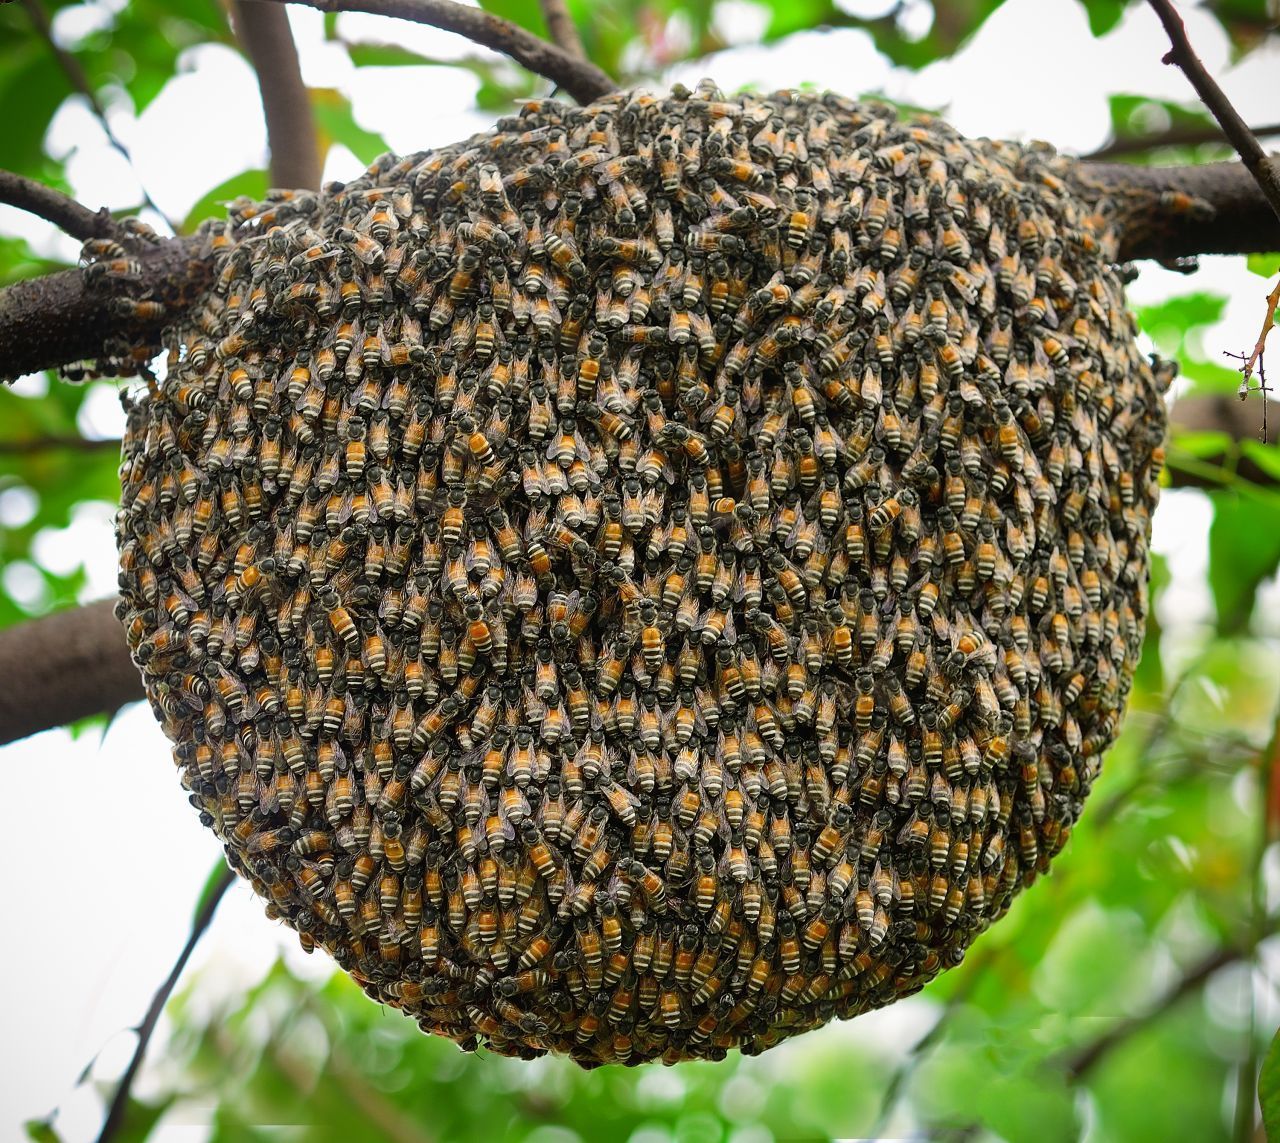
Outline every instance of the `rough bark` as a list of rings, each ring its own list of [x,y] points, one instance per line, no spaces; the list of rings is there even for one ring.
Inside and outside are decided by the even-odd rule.
[[[0,676],[5,680],[0,692],[0,745],[101,712],[109,712],[143,696],[141,678],[128,653],[123,629],[113,613],[115,600],[105,600],[0,630]]]
[[[1122,236],[1120,254],[1122,260],[1153,259],[1166,262],[1202,254],[1264,252],[1280,248],[1280,223],[1253,177],[1241,162],[1225,162],[1192,166],[1144,167],[1127,164],[1080,163],[1075,182],[1085,197],[1107,195],[1117,208],[1117,224]],[[1188,203],[1184,195],[1212,209],[1206,218]]]
[[[158,345],[161,328],[209,281],[210,263],[198,257],[198,240],[163,240],[137,257],[141,273],[131,287],[115,289],[91,285],[84,270],[70,270],[21,282],[0,291],[0,381],[11,380],[28,373],[101,356],[115,343],[134,345]],[[111,306],[116,297],[139,297],[144,291],[169,305],[165,315],[156,318],[121,317]]]

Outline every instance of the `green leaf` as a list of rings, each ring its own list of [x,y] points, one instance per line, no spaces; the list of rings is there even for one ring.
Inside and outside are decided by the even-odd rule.
[[[1271,278],[1280,273],[1280,252],[1273,253],[1258,253],[1247,255],[1247,267],[1251,272],[1266,278]]]
[[[182,224],[182,231],[192,233],[204,219],[219,218],[225,217],[224,205],[242,195],[260,201],[265,195],[269,185],[267,171],[259,169],[241,172],[208,191],[192,206]]]
[[[1190,359],[1183,353],[1180,362],[1180,375],[1193,382],[1187,395],[1202,394],[1220,395],[1227,394],[1235,395],[1238,391],[1242,377],[1238,370],[1213,362]]]
[[[534,33],[545,40],[549,35],[538,0],[480,0],[480,5],[483,9],[512,22]]]
[[[1096,37],[1100,37],[1112,29],[1120,21],[1126,6],[1126,0],[1083,0],[1091,32]]]
[[[1247,630],[1258,586],[1280,566],[1280,497],[1272,494],[1243,497],[1231,491],[1213,492],[1214,516],[1209,535],[1209,581],[1217,613],[1217,629],[1220,635],[1238,634]]]
[[[1268,1143],[1280,1143],[1280,1030],[1274,1037],[1263,1061],[1258,1086],[1259,1101],[1261,1106],[1263,1123]]]
[[[32,36],[30,57],[16,66],[0,67],[0,106],[21,110],[21,114],[9,114],[0,135],[0,167],[37,176],[44,162],[43,141],[52,117],[69,93],[66,81],[52,57],[43,51],[42,47]]]
[[[358,67],[380,67],[445,65],[454,66],[453,61],[443,61],[422,56],[411,50],[394,44],[362,43],[351,43],[346,45],[348,54],[353,64]]]
[[[193,921],[207,905],[209,901],[218,889],[224,879],[227,869],[226,861],[219,859],[212,868],[197,898],[193,911]]]
[[[127,1100],[125,1114],[113,1138],[121,1143],[141,1143],[149,1137],[156,1125],[174,1101],[174,1096],[170,1095],[155,1103],[147,1103],[131,1097]]]
[[[36,1143],[61,1143],[61,1138],[53,1127],[51,1120],[45,1119],[41,1120],[28,1120],[23,1126],[28,1139],[32,1140]]]
[[[320,154],[327,154],[329,147],[335,143],[344,145],[363,163],[367,164],[390,149],[380,135],[363,128],[356,123],[349,100],[336,89],[326,88],[312,88],[310,92],[317,129]]]
[[[1239,442],[1239,447],[1244,458],[1252,462],[1269,477],[1280,483],[1280,448],[1273,444],[1263,444],[1260,440],[1244,439]]]
[[[1164,302],[1137,308],[1136,312],[1141,328],[1155,337],[1162,328],[1169,327],[1184,335],[1192,329],[1213,324],[1220,320],[1225,309],[1227,299],[1222,296],[1198,291],[1169,299]]]

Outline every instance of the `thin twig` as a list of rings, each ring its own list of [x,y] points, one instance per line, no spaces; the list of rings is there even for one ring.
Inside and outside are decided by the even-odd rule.
[[[193,920],[187,941],[167,977],[157,990],[141,1023],[137,1026],[138,1041],[129,1064],[114,1094],[105,1120],[98,1138],[98,1143],[109,1143],[121,1128],[131,1089],[160,1016],[190,957],[200,939],[211,923],[219,903],[236,878],[231,869],[226,867],[218,880],[213,883]]]
[[[130,151],[114,132],[109,123],[106,112],[77,57],[59,45],[54,37],[50,20],[39,0],[21,0],[38,34],[50,50],[72,88],[86,100],[92,113],[99,124],[110,146],[122,156],[137,179],[137,173]],[[144,203],[166,222],[170,229],[176,233],[177,225],[155,203],[139,177],[138,184]]]
[[[1239,961],[1245,956],[1244,950],[1235,946],[1225,946],[1214,951],[1188,970],[1163,997],[1143,1013],[1117,1021],[1108,1031],[1069,1056],[1066,1061],[1066,1075],[1074,1082],[1080,1082],[1114,1049],[1157,1019],[1183,999],[1196,991],[1212,976],[1223,968]]]
[[[1102,161],[1130,155],[1140,154],[1166,147],[1197,146],[1212,143],[1229,143],[1221,127],[1214,125],[1172,127],[1165,131],[1146,135],[1127,135],[1119,137],[1100,148],[1080,157],[1086,161]],[[1250,128],[1259,139],[1280,135],[1280,122]]]
[[[540,7],[550,35],[553,42],[570,55],[583,60],[587,58],[580,36],[564,0],[540,0]]]
[[[96,238],[115,238],[121,234],[121,228],[105,207],[94,211],[59,191],[10,171],[0,170],[0,201],[51,222],[65,233],[81,241]]]
[[[1280,305],[1280,280],[1278,280],[1276,286],[1267,296],[1267,304],[1261,331],[1253,349],[1248,356],[1231,354],[1226,355],[1236,357],[1242,361],[1240,369],[1246,383],[1263,356],[1266,341],[1270,332],[1275,327],[1275,314]]]
[[[80,452],[114,451],[118,453],[121,447],[120,438],[89,438],[73,435],[52,435],[16,440],[0,440],[0,456],[21,456],[61,450]]]
[[[256,72],[266,123],[272,185],[281,188],[319,188],[322,166],[317,147],[315,126],[308,91],[302,79],[297,50],[290,28],[287,12],[281,7],[256,0],[233,0],[232,9],[235,32]]]
[[[517,25],[478,8],[467,7],[452,0],[296,0],[324,12],[361,12],[403,19],[451,31],[508,56],[532,72],[551,80],[581,103],[587,103],[616,90],[616,85],[607,74],[590,62],[576,58],[556,45],[548,43]]]
[[[1169,35],[1172,46],[1163,58],[1163,62],[1180,68],[1194,87],[1201,100],[1221,127],[1227,139],[1236,150],[1276,214],[1280,219],[1280,165],[1268,158],[1257,138],[1205,67],[1191,45],[1183,22],[1171,0],[1148,0]]]

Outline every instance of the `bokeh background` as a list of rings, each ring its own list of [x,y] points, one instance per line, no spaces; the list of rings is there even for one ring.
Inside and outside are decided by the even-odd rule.
[[[1155,516],[1152,622],[1128,720],[1068,851],[957,969],[893,1008],[804,1036],[756,1059],[583,1073],[568,1063],[467,1056],[364,998],[321,954],[308,958],[241,884],[227,894],[162,1019],[119,1138],[150,1139],[755,1143],[859,1137],[1037,1140],[1254,1139],[1254,1074],[1280,1019],[1274,922],[1280,909],[1280,588],[1280,449],[1183,429],[1168,450],[1174,482]],[[144,707],[0,749],[0,869],[5,877],[0,982],[0,1138],[92,1139],[135,1044],[134,1028],[182,945],[220,849],[186,804],[161,735]],[[815,86],[942,111],[967,134],[1049,141],[1070,154],[1205,123],[1183,76],[1160,62],[1168,43],[1147,6],[1118,0],[661,0],[570,0],[592,58],[615,74],[656,87],[711,75],[726,89]],[[255,78],[213,0],[24,1],[0,7],[0,165],[64,188],[92,207],[136,209],[160,231],[188,230],[234,196],[267,188],[265,134]],[[67,383],[36,374],[0,391],[0,626],[112,593],[120,382]],[[548,84],[453,35],[399,22],[291,9],[291,21],[324,144],[326,178],[350,178],[382,150],[414,151],[485,129],[518,98],[547,93]],[[1192,277],[1146,264],[1129,291],[1149,347],[1182,361],[1176,396],[1233,394],[1240,380],[1227,356],[1253,346],[1280,258],[1206,258]],[[1193,43],[1247,121],[1279,130],[1277,4],[1260,0],[1182,3]],[[0,284],[76,261],[76,245],[42,222],[0,206]],[[1230,156],[1220,144],[1139,150],[1136,161],[1199,161]],[[541,31],[536,0],[487,0],[484,6]],[[78,64],[93,100],[77,90],[66,59]]]

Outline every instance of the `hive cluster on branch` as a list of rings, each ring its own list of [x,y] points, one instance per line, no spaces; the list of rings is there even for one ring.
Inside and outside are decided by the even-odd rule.
[[[215,282],[170,337],[168,373],[131,404],[119,520],[123,623],[192,802],[275,915],[330,953],[369,993],[462,1045],[512,1054],[566,1053],[585,1065],[758,1052],[794,1034],[906,996],[951,965],[1064,846],[1119,722],[1143,638],[1149,525],[1161,466],[1167,369],[1138,354],[1104,204],[1083,202],[1049,148],[967,140],[943,123],[826,95],[725,96],[708,84],[662,97],[624,92],[583,108],[533,101],[485,134],[434,152],[379,160],[352,183],[238,203],[207,235]]]

